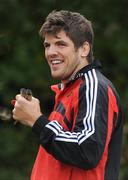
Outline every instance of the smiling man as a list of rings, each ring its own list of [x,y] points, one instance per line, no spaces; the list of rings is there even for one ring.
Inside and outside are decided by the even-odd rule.
[[[101,66],[100,62],[93,59],[93,32],[91,22],[79,13],[66,11],[54,11],[49,14],[40,30],[40,36],[44,39],[45,56],[50,68],[52,77],[61,80],[59,84],[52,86],[52,89],[55,93],[55,103],[54,108],[48,118],[41,112],[39,100],[33,97],[31,101],[28,101],[20,95],[16,95],[16,102],[13,111],[13,118],[23,124],[30,126],[37,135],[40,141],[40,145],[36,160],[32,171],[31,180],[112,180],[117,180],[119,175],[120,159],[121,155],[122,135],[123,123],[120,99],[112,83],[100,72]]]
[[[45,50],[45,55],[49,65],[51,69],[51,73],[53,78],[61,79],[63,81],[69,81],[69,77],[70,78],[75,75],[77,71],[88,64],[88,61],[85,60],[86,56],[89,54],[90,48],[89,44],[90,43],[86,42],[78,49],[75,49],[74,43],[72,41],[66,34],[62,29],[57,35],[45,34],[45,40],[44,44]]]

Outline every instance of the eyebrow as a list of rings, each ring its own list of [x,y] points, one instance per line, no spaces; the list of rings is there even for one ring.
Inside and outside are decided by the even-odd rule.
[[[58,41],[54,43],[61,43],[68,44],[68,43],[62,40],[58,40]],[[49,42],[45,41],[43,43],[44,46],[51,44]],[[60,38],[59,37],[59,39],[60,39]]]

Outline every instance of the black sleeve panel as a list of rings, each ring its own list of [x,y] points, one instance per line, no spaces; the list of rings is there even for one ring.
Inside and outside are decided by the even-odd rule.
[[[42,116],[37,120],[32,129],[39,136],[40,140],[40,144],[45,148],[47,152],[51,154],[58,160],[65,163],[84,169],[91,169],[97,166],[97,165],[101,159],[106,144],[106,140],[108,129],[108,102],[107,87],[103,87],[100,83],[95,85],[95,88],[93,84],[89,92],[87,87],[83,86],[80,90],[79,101],[78,114],[74,130],[74,132],[70,132],[64,131],[61,125],[57,121],[53,121],[49,122],[49,120],[43,116]]]

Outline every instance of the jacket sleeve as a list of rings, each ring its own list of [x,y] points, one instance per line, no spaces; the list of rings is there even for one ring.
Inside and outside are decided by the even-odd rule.
[[[84,169],[91,169],[97,166],[102,157],[104,150],[108,143],[111,135],[113,123],[112,125],[113,120],[111,116],[111,123],[108,119],[108,114],[109,109],[113,109],[112,105],[112,103],[109,103],[108,88],[98,84],[96,84],[95,87],[91,87],[91,90],[86,87],[81,87],[79,94],[79,103],[78,114],[76,120],[75,126],[73,132],[65,131],[61,125],[57,121],[53,121],[49,122],[49,121],[44,115],[40,116],[38,120],[37,120],[32,128],[34,132],[38,135],[40,140],[40,144],[45,148],[47,152],[51,154],[58,160],[65,163]]]

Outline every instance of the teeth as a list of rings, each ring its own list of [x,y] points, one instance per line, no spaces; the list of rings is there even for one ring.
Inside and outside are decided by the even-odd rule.
[[[58,64],[62,62],[59,60],[52,60],[52,64]]]

